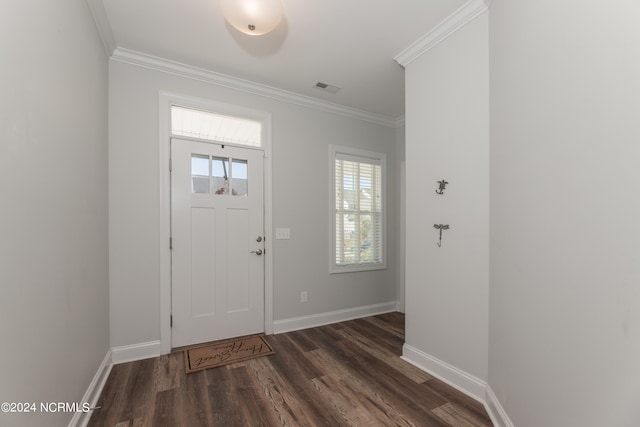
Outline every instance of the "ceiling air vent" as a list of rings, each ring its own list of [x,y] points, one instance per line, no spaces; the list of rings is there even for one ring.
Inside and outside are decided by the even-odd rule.
[[[316,81],[313,85],[314,88],[322,90],[326,92],[332,93],[334,94],[341,90],[341,87],[318,81]]]

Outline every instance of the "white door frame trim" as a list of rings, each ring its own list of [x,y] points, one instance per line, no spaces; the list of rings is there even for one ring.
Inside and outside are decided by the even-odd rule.
[[[159,95],[159,182],[160,186],[159,203],[159,243],[160,251],[159,255],[160,263],[159,275],[160,295],[160,336],[161,354],[168,354],[171,350],[171,253],[169,245],[171,222],[171,209],[170,196],[171,184],[169,167],[171,130],[170,129],[170,105],[178,105],[239,116],[261,121],[263,125],[262,137],[264,142],[263,147],[265,153],[264,174],[264,208],[265,258],[264,328],[266,334],[273,334],[273,264],[272,213],[272,166],[271,113],[184,95],[160,90]]]

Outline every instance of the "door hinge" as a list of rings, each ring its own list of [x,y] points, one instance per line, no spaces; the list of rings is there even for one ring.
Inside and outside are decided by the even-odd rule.
[[[173,248],[172,241],[172,237],[170,237],[170,250],[174,249]]]
[[[172,158],[170,158],[169,161],[169,170],[171,173],[172,169]]]
[[[170,327],[173,327],[173,317],[174,316],[170,315]]]

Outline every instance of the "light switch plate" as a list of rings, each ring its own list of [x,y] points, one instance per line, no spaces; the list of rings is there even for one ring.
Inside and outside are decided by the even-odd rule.
[[[288,228],[276,228],[275,239],[277,240],[290,239],[290,229]]]

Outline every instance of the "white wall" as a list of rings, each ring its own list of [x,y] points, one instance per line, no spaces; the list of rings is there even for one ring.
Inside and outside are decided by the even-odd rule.
[[[452,365],[481,381],[486,381],[488,366],[488,270],[489,182],[488,81],[488,13],[486,12],[409,64],[406,69],[406,184],[407,197],[406,228],[406,344],[429,356]],[[442,248],[437,247],[438,231],[432,226],[437,223],[450,224],[450,229],[443,232]],[[437,181],[444,179],[449,182],[444,195],[436,195]]]
[[[274,321],[368,305],[396,301],[395,288],[396,271],[393,250],[395,246],[396,197],[393,191],[389,193],[388,230],[389,268],[383,271],[329,275],[329,144],[338,144],[387,153],[389,177],[388,188],[395,189],[395,129],[229,89],[112,60],[110,64],[110,112],[109,173],[111,344],[117,347],[158,340],[160,336],[159,266],[158,95],[160,90],[241,106],[272,113],[273,138],[273,226],[291,228],[291,240],[274,241]],[[308,291],[309,303],[298,302],[302,290]]]
[[[0,105],[0,262],[0,334],[0,402],[80,402],[109,347],[108,322],[107,167],[107,59],[86,3],[82,0],[48,1],[3,0],[0,5],[0,91],[2,98]],[[0,414],[0,426],[66,426],[74,414]]]
[[[640,2],[629,0],[609,2],[492,0],[490,13],[491,89],[491,292],[489,384],[517,427],[593,426],[630,427],[640,425],[640,88]]]

